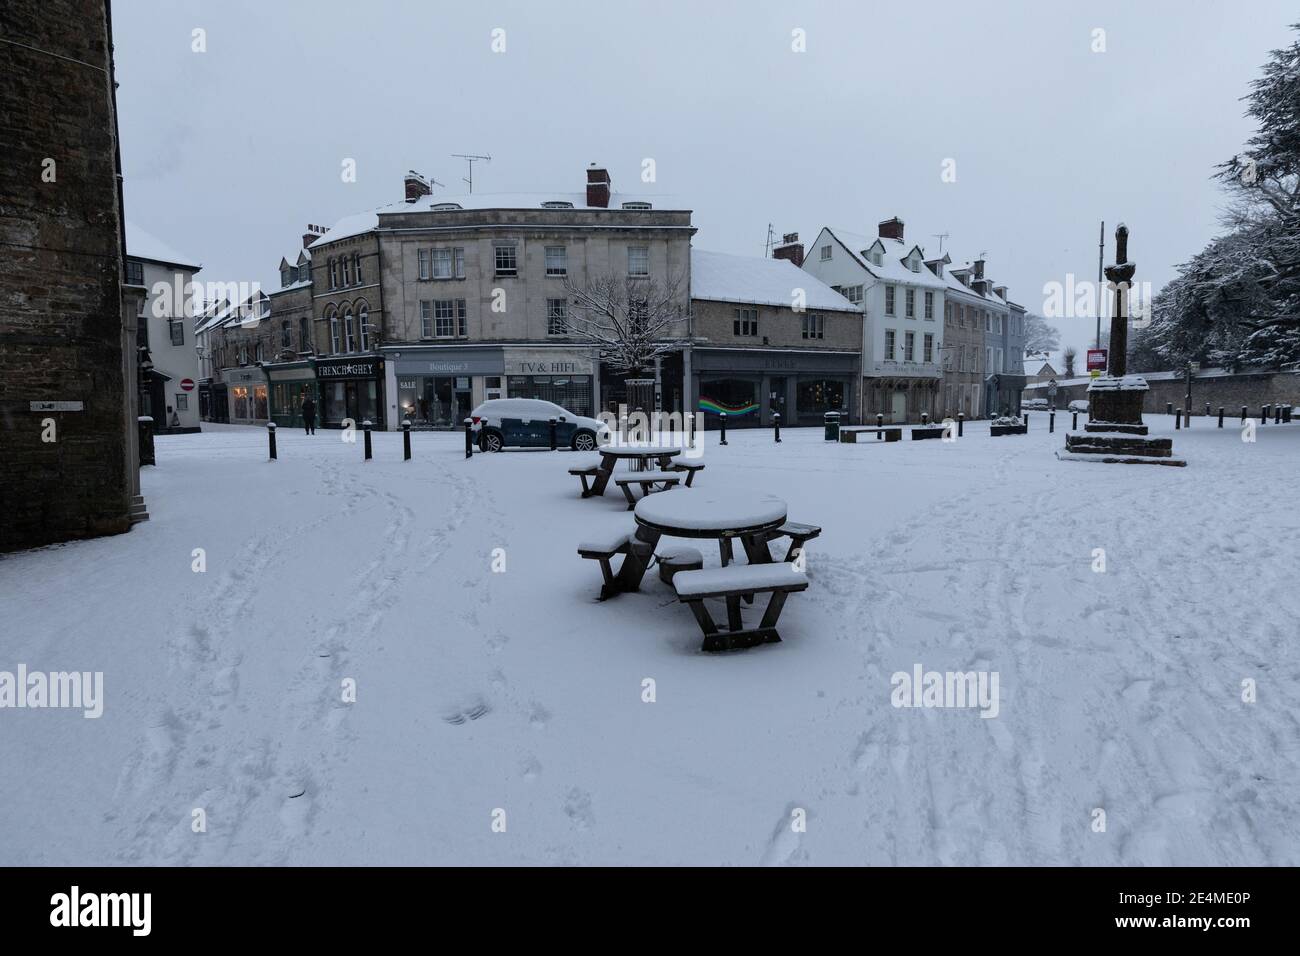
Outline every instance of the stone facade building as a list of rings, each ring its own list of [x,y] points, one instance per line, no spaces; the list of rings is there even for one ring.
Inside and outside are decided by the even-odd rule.
[[[4,452],[0,456],[0,552],[129,530],[133,519],[146,517],[139,487],[136,417],[136,318],[143,289],[124,283],[125,250],[109,7],[101,0],[6,0],[0,7],[0,35],[23,42],[0,44],[0,113],[3,117],[4,156],[0,166],[0,191],[5,207],[0,226],[6,259],[0,273],[0,418],[4,432]]]
[[[602,368],[593,347],[566,328],[566,279],[580,287],[604,275],[676,286],[674,302],[684,316],[689,311],[691,212],[657,208],[653,198],[614,193],[608,172],[594,166],[587,170],[585,193],[431,196],[427,181],[413,172],[406,177],[406,201],[344,219],[311,244],[317,374],[323,425],[366,418],[393,430],[408,416],[417,427],[457,427],[475,405],[491,397],[542,397],[588,415],[626,400],[625,378]],[[686,406],[689,325],[685,321],[667,336],[684,346],[657,362],[654,374],[656,400],[665,411]]]
[[[728,427],[770,425],[776,412],[785,425],[820,425],[827,410],[852,415],[858,400],[863,315],[856,305],[795,264],[788,245],[780,258],[751,257],[692,250],[692,388],[697,406],[710,428],[716,427],[719,412],[727,412]]]
[[[1022,364],[1025,336],[1024,308],[1010,301],[1005,286],[996,285],[985,276],[985,260],[979,259],[956,269],[950,268],[950,257],[927,262],[932,271],[944,278],[947,286],[947,306],[944,313],[949,347],[945,348],[943,402],[945,416],[961,413],[968,418],[992,417],[1019,409],[1020,395],[1025,383]]]

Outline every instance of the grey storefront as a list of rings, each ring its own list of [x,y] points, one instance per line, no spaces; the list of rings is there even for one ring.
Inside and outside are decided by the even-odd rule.
[[[409,418],[415,429],[458,428],[473,408],[487,399],[504,397],[504,353],[502,347],[404,347],[387,353],[394,378],[392,386],[396,401],[396,422]]]
[[[856,385],[859,373],[859,352],[810,350],[694,348],[691,357],[693,403],[709,429],[717,426],[719,412],[726,411],[728,427],[771,425],[773,413],[779,412],[784,425],[821,425],[826,411],[838,411],[848,416],[856,405]]]

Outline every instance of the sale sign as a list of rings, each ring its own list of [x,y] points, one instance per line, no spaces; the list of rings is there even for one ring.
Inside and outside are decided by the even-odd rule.
[[[1096,370],[1105,370],[1107,366],[1107,361],[1108,353],[1106,349],[1088,349],[1086,356],[1087,370],[1091,371]]]

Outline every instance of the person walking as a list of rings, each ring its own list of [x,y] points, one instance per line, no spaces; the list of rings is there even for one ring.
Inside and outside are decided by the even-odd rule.
[[[312,398],[308,394],[304,393],[304,399],[301,406],[301,410],[305,432],[307,435],[314,435],[315,431],[316,411],[316,405]]]

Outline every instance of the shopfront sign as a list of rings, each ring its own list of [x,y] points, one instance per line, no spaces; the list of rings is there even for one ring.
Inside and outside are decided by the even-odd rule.
[[[503,354],[501,348],[473,348],[453,347],[445,350],[404,350],[395,358],[397,375],[402,376],[451,376],[504,375]]]
[[[364,378],[375,377],[382,371],[382,360],[375,358],[366,358],[318,362],[316,366],[317,377],[321,379],[354,378]]]
[[[588,353],[547,349],[508,349],[505,353],[505,374],[520,376],[594,375],[594,362]]]

